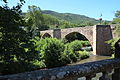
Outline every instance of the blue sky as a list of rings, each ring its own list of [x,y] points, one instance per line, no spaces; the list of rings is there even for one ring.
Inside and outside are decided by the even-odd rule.
[[[102,14],[103,21],[104,20],[114,20],[112,19],[116,17],[114,16],[116,11],[119,10],[120,10],[119,4],[120,2],[120,0],[25,0],[26,2],[22,8],[23,12],[27,12],[28,8],[28,5],[34,5],[38,6],[43,10],[51,10],[56,11],[62,13],[73,13],[77,14],[84,15],[97,19],[99,19],[101,12]],[[13,6],[13,5],[17,4],[18,0],[8,0],[9,2],[9,6]],[[2,3],[0,0],[0,5],[2,5]]]

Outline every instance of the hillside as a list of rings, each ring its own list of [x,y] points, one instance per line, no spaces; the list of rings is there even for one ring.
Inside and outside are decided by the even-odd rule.
[[[54,11],[48,10],[44,10],[40,11],[42,10],[38,11],[41,13],[42,11],[42,15],[40,14],[38,14],[33,11],[33,12],[31,13],[35,15],[31,15],[28,13],[24,13],[23,12],[22,17],[23,15],[28,22],[27,18],[31,16],[35,17],[37,22],[38,22],[38,26],[39,25],[39,21],[43,21],[41,25],[40,23],[40,27],[42,25],[43,27],[41,28],[45,29],[43,28],[48,29],[53,29],[57,27],[58,28],[62,28],[60,29],[64,28],[68,28],[79,27],[92,26],[98,24],[100,21],[93,18],[92,18],[82,15],[70,13],[59,13]],[[102,25],[107,24],[111,23],[108,21],[102,21]],[[40,18],[37,17],[39,16]]]
[[[98,24],[99,22],[99,21],[93,18],[88,17],[83,15],[74,14],[70,13],[60,13],[53,11],[47,10],[43,10],[42,13],[47,14],[49,14],[58,18],[62,20],[65,20],[72,23],[77,24],[86,24],[84,23]]]

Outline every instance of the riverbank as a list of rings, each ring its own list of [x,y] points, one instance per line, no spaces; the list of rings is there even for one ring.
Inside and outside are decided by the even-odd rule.
[[[110,56],[102,56],[94,55],[90,55],[90,57],[86,59],[81,60],[75,63],[69,64],[67,65],[72,65],[81,64],[89,62],[98,61],[106,59],[110,59],[112,57]]]

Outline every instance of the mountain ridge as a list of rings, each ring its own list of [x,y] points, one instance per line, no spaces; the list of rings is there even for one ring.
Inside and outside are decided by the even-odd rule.
[[[83,23],[87,23],[98,24],[99,22],[99,20],[97,20],[94,18],[93,18],[83,15],[71,13],[60,13],[55,11],[47,10],[42,10],[43,15],[44,14],[48,14],[56,17],[62,20],[64,20],[68,21],[72,23],[78,24]]]

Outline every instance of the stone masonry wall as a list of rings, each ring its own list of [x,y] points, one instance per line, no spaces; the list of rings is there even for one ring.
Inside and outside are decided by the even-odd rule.
[[[22,73],[10,75],[0,76],[0,80],[78,80],[76,79],[84,76],[88,76],[92,74],[96,74],[96,73],[108,71],[116,68],[120,68],[120,59],[107,59],[109,60],[105,60],[93,62],[82,64],[75,65],[69,66],[67,66],[55,68],[44,70],[40,70],[29,72]],[[106,78],[105,80],[107,80]]]

